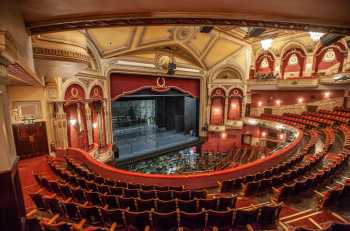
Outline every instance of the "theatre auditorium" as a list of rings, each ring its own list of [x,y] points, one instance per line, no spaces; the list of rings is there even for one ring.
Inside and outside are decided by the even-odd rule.
[[[0,231],[267,231],[350,231],[350,0],[263,0],[172,0],[0,0]]]

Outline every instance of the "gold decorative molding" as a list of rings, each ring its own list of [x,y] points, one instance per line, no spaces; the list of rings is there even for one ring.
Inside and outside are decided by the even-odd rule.
[[[89,56],[81,53],[63,49],[46,48],[38,47],[33,47],[33,53],[35,58],[41,59],[58,60],[65,61],[69,61],[87,64],[89,63]]]
[[[33,34],[69,30],[78,30],[84,28],[113,27],[111,26],[125,26],[160,25],[216,25],[248,27],[264,27],[282,29],[306,31],[319,31],[343,34],[350,34],[350,26],[319,25],[305,22],[306,23],[298,22],[289,22],[278,20],[265,20],[243,19],[232,18],[232,15],[219,13],[212,14],[194,13],[171,13],[167,12],[162,14],[160,13],[148,17],[135,15],[122,17],[114,16],[92,19],[91,17],[87,18],[79,18],[66,21],[55,21],[39,24],[29,24],[28,27]]]

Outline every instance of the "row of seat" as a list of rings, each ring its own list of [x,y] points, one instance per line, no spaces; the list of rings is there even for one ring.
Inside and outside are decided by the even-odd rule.
[[[317,195],[317,200],[318,208],[321,209],[329,207],[334,206],[342,205],[346,207],[350,205],[350,179],[347,179],[344,184],[340,183],[340,182],[334,187],[322,193],[320,193],[316,191]]]
[[[248,196],[259,191],[264,191],[264,190],[276,187],[293,180],[304,175],[306,173],[312,169],[320,162],[323,157],[324,154],[320,153],[320,154],[315,157],[315,158],[308,161],[303,162],[292,169],[286,171],[267,179],[262,179],[264,180],[250,182],[245,184],[242,189],[242,194]]]
[[[286,198],[291,195],[295,195],[300,192],[303,192],[312,188],[323,182],[326,179],[335,174],[335,172],[345,164],[348,159],[348,153],[337,154],[338,159],[335,161],[330,163],[326,166],[319,170],[315,172],[310,173],[306,175],[300,175],[289,182],[285,184],[278,188],[273,188],[273,194],[271,199],[278,202]]]
[[[234,209],[227,209],[222,211],[208,210],[203,209],[197,212],[186,212],[179,209],[169,212],[158,212],[153,209],[149,211],[132,211],[128,208],[124,209],[113,209],[106,206],[91,206],[84,204],[74,203],[68,200],[63,201],[59,200],[53,200],[56,196],[46,196],[43,200],[43,208],[38,208],[53,214],[57,214],[63,219],[75,222],[85,219],[87,225],[100,226],[117,229],[140,230],[146,230],[150,227],[154,230],[177,230],[180,226],[191,230],[203,230],[207,228],[215,230],[235,227],[240,228],[244,228],[248,225],[263,227],[274,226],[279,217],[282,204],[277,204],[271,203],[258,206],[251,206],[246,208]],[[63,229],[56,229],[61,231]]]
[[[306,120],[315,122],[320,124],[325,127],[326,126],[333,126],[335,123],[335,121],[328,119],[319,118],[318,116],[302,115],[291,113],[285,113],[282,115],[286,116],[298,118]]]
[[[185,190],[181,191],[169,190],[164,191],[156,190],[150,190],[134,189],[119,187],[114,187],[107,185],[101,184],[97,184],[92,181],[87,181],[83,179],[76,176],[69,175],[66,170],[62,169],[58,167],[54,163],[50,162],[50,165],[54,172],[66,182],[71,185],[59,184],[59,182],[46,179],[46,178],[34,173],[35,178],[39,184],[58,194],[67,194],[70,192],[75,192],[79,190],[85,190],[90,192],[102,193],[110,195],[115,195],[127,197],[132,197],[136,198],[139,197],[145,199],[158,198],[162,200],[170,200],[175,199],[190,200],[195,198],[199,198],[204,199],[207,197],[207,190]]]
[[[149,211],[153,209],[158,212],[171,212],[177,210],[188,212],[197,212],[203,209],[218,211],[223,211],[235,208],[237,197],[235,196],[222,197],[207,199],[181,200],[177,199],[166,201],[158,199],[149,199],[145,200],[138,198],[127,198],[118,196],[102,194],[96,194],[90,198],[84,198],[77,200],[71,197],[67,198],[63,198],[61,199],[72,203],[97,206],[108,206],[108,208],[119,209],[124,209],[128,208],[132,211]],[[58,205],[59,198],[55,193],[50,196],[44,196],[39,192],[29,194],[32,200],[38,209],[43,210],[50,208],[46,205]]]
[[[91,182],[92,181],[98,184],[104,184],[106,185],[118,187],[132,189],[153,190],[166,191],[171,190],[178,191],[182,191],[186,189],[183,185],[179,186],[164,186],[154,185],[136,184],[131,182],[127,182],[118,180],[110,179],[106,178],[92,172],[86,168],[81,166],[81,163],[80,163],[73,159],[68,157],[66,157],[65,161],[68,166],[68,170],[72,170],[75,174],[84,179]]]
[[[337,122],[339,124],[343,123],[348,124],[350,120],[349,118],[342,117],[342,116],[327,114],[328,113],[323,113],[319,111],[320,112],[303,112],[302,115],[305,115],[316,116],[320,118],[331,120],[333,120]]]
[[[341,125],[337,128],[343,133],[344,141],[343,145],[345,149],[350,149],[350,127],[345,125]]]
[[[265,189],[272,186],[271,181],[273,180],[272,176],[280,177],[280,175],[287,174],[289,169],[293,167],[299,163],[303,160],[305,154],[309,153],[309,152],[315,145],[318,139],[319,135],[316,130],[310,130],[309,134],[310,138],[307,144],[304,145],[302,153],[292,156],[292,158],[283,162],[272,168],[264,171],[263,172],[259,172],[253,175],[248,175],[243,177],[220,181],[218,183],[219,188],[219,192],[230,192],[238,189],[243,185],[243,194],[249,194],[250,191],[249,188],[255,188],[255,186],[259,186],[256,188]],[[277,185],[278,185],[280,181],[276,181]]]
[[[334,110],[333,111],[321,109],[322,110],[317,111],[320,113],[332,115],[339,116],[346,118],[350,118],[350,112],[346,112]]]
[[[304,125],[304,129],[303,130],[306,128],[308,129],[312,128],[316,128],[320,127],[320,123],[313,121],[312,121],[297,117],[298,116],[292,116],[285,114],[281,115],[267,114],[262,114],[262,116],[267,118],[268,119],[273,119],[273,120],[285,123],[294,123],[302,125]]]
[[[300,129],[303,130],[306,128],[315,127],[317,127],[314,122],[312,123],[302,123],[302,121],[296,118],[291,117],[291,118],[281,116],[272,114],[266,114],[264,113],[260,115],[260,118],[264,119],[271,120],[278,122],[284,123]]]
[[[272,188],[276,188],[276,186],[279,186],[297,178],[303,175],[309,171],[321,161],[325,155],[326,151],[330,145],[334,143],[334,133],[333,129],[325,128],[325,144],[325,148],[322,152],[318,153],[309,161],[305,163],[304,162],[297,166],[292,166],[293,168],[280,173],[279,175],[276,175],[270,178],[265,179],[244,184],[242,188],[242,195],[250,195],[258,191],[262,191],[272,187]],[[318,137],[318,133],[314,130],[310,130],[310,139],[308,143],[304,148],[304,154],[307,153],[310,148],[314,146]]]

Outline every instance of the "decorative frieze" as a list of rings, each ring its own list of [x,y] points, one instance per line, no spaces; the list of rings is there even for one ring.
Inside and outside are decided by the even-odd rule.
[[[73,51],[61,49],[48,48],[38,47],[33,47],[33,53],[35,58],[48,59],[77,62],[88,64],[89,62],[89,57],[88,55]]]

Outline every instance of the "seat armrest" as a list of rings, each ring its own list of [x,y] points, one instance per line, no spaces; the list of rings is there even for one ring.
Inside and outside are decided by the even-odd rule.
[[[254,231],[254,229],[252,225],[248,224],[247,223],[246,227],[248,231]]]
[[[78,231],[82,230],[84,225],[85,225],[86,221],[87,220],[83,219],[77,224],[74,224],[73,227],[73,231]]]
[[[117,223],[113,223],[110,228],[109,231],[115,231],[117,226]]]
[[[37,211],[37,209],[34,209],[32,210],[26,214],[26,217],[32,217]]]
[[[59,214],[55,214],[48,222],[48,224],[52,224],[59,218]]]

